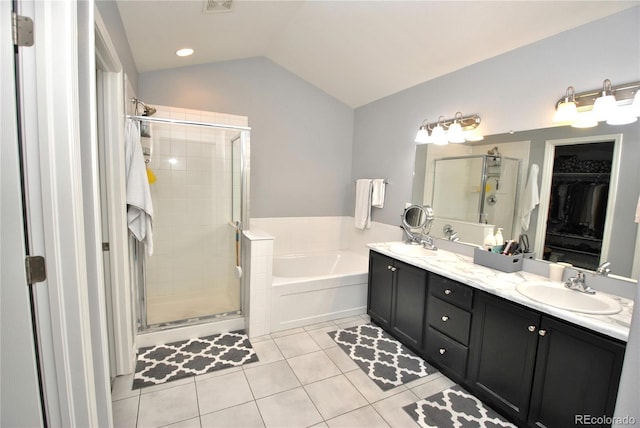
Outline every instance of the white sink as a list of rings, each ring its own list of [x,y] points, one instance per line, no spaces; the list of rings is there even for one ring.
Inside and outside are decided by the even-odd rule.
[[[431,250],[425,248],[420,245],[407,244],[403,243],[397,243],[389,246],[389,251],[390,251],[399,255],[411,257],[434,257],[438,255],[437,251]]]
[[[593,295],[565,288],[563,284],[544,282],[528,282],[516,285],[517,291],[531,299],[555,307],[581,313],[606,315],[619,313],[622,308],[618,301],[601,293],[597,292]]]

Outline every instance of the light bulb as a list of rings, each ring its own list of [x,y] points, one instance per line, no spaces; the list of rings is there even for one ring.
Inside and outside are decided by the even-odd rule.
[[[465,142],[465,138],[464,133],[460,124],[457,121],[449,126],[447,133],[447,138],[450,143],[461,143]]]
[[[444,129],[441,125],[437,125],[432,131],[432,133],[431,137],[433,141],[434,144],[439,145],[444,145],[448,144],[448,142],[446,134]]]
[[[426,128],[426,126],[421,126],[416,136],[415,141],[417,143],[426,144],[424,143],[429,143],[429,134]]]

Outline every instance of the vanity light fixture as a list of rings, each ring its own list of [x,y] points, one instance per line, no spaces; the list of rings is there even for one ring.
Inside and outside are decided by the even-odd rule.
[[[556,112],[553,118],[553,123],[566,123],[574,127],[583,128],[597,126],[598,122],[605,121],[610,125],[621,125],[635,122],[640,115],[640,99],[638,95],[640,91],[640,81],[621,85],[612,86],[610,79],[605,79],[601,89],[578,93],[577,94],[571,85],[567,90],[566,95],[556,103]],[[575,114],[573,110],[572,103],[575,107]]]
[[[478,133],[476,129],[479,125],[481,121],[480,117],[476,114],[467,116],[463,116],[461,112],[457,112],[453,119],[447,119],[443,116],[440,116],[437,122],[431,123],[427,123],[426,119],[422,122],[414,142],[422,144],[430,144],[445,145],[449,143],[459,143],[483,140],[483,136]]]
[[[465,137],[464,132],[461,125],[459,121],[462,117],[462,112],[457,112],[454,117],[454,121],[449,127],[447,134],[447,138],[450,143],[465,143]]]
[[[575,89],[572,85],[567,88],[566,94],[564,100],[558,104],[557,109],[552,121],[556,123],[561,122],[572,122],[578,119],[578,114],[577,107],[575,101]]]
[[[612,117],[616,114],[618,105],[611,86],[611,82],[609,79],[605,79],[603,83],[603,87],[601,95],[596,99],[593,105],[593,113],[597,121],[605,121]]]

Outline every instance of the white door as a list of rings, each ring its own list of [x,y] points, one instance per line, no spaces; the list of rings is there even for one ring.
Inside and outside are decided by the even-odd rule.
[[[12,3],[4,1],[0,3],[0,55],[1,94],[0,99],[1,136],[0,157],[1,184],[0,189],[0,314],[1,318],[0,351],[0,427],[35,427],[44,425],[36,354],[34,341],[30,292],[25,273],[25,257],[27,253],[23,212],[23,199],[22,178],[20,169],[21,161],[18,136],[18,120],[16,110],[16,91],[14,69],[14,51],[10,25],[3,24],[11,22]]]
[[[2,357],[1,426],[39,426],[45,423],[51,426],[111,426],[111,407],[107,359],[101,251],[96,227],[99,223],[95,161],[95,87],[93,2],[17,0],[12,2],[0,1],[0,27],[2,55],[2,113],[2,171],[1,251],[2,297]],[[34,26],[34,46],[18,48],[17,73],[12,70],[11,5],[22,15],[33,19]],[[47,279],[32,286],[31,305],[33,317],[21,308],[26,298],[20,288],[25,287],[24,258],[26,253],[45,257]],[[29,321],[36,326],[38,351],[34,351],[34,342]],[[37,371],[39,366],[41,386],[38,394]],[[39,412],[41,395],[45,411]],[[16,122],[16,117],[20,117],[20,128]]]

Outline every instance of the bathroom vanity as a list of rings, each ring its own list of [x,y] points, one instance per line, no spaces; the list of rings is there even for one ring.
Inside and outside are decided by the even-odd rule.
[[[631,301],[619,298],[621,313],[608,315],[587,315],[542,304],[526,297],[515,289],[518,284],[545,281],[543,277],[525,272],[504,273],[474,264],[469,257],[440,250],[434,255],[416,257],[399,254],[398,244],[370,244],[368,312],[373,321],[451,378],[519,426],[562,428],[574,426],[581,416],[600,417],[613,415],[628,332],[625,317],[630,314]]]

